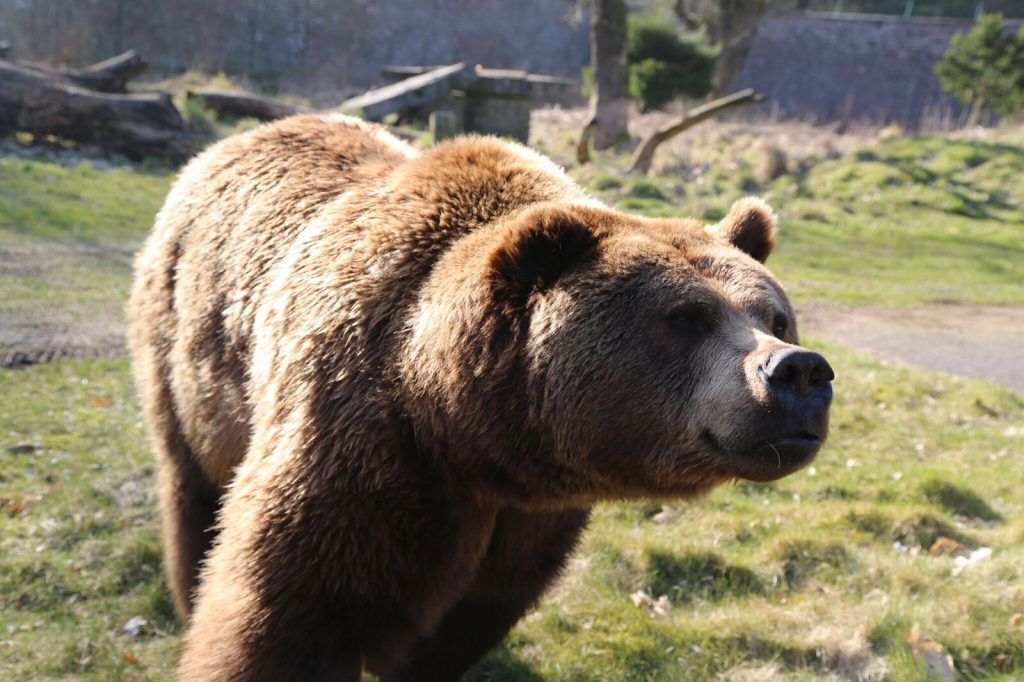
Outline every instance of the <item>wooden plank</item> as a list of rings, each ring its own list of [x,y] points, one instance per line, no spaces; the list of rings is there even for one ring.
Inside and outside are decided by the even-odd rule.
[[[372,90],[343,102],[341,106],[341,110],[361,115],[365,120],[379,121],[388,115],[422,106],[445,97],[453,86],[453,82],[468,69],[463,61],[412,77],[393,84]]]
[[[531,96],[537,98],[544,98],[561,95],[579,88],[578,80],[570,78],[530,73],[524,70],[486,68],[478,65],[472,70],[467,69],[453,84],[453,89],[460,89],[472,94],[487,95],[499,97],[520,97]],[[388,80],[400,81],[444,67],[434,66],[417,66],[389,65],[381,68],[381,75]]]

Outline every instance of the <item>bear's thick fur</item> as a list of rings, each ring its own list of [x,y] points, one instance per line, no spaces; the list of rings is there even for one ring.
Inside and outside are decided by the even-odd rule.
[[[158,459],[167,571],[177,610],[188,624],[180,672],[183,680],[358,679],[363,667],[387,679],[454,679],[501,639],[558,573],[587,521],[589,504],[608,498],[692,496],[735,477],[769,481],[809,462],[826,435],[831,373],[823,357],[797,348],[793,311],[782,289],[762,264],[774,245],[775,217],[760,200],[742,199],[722,222],[708,229],[691,220],[651,220],[619,213],[590,198],[551,162],[524,147],[478,136],[443,143],[420,155],[376,126],[338,115],[307,115],[276,122],[219,143],[189,164],[175,185],[138,260],[129,311],[131,353],[147,424]]]

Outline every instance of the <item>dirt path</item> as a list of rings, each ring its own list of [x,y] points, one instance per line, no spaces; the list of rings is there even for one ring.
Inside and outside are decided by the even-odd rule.
[[[56,307],[48,307],[29,312],[0,312],[0,369],[12,369],[68,357],[84,358],[120,355],[125,353],[124,325],[119,306],[99,312],[91,319],[81,320],[69,315],[66,310]]]
[[[0,244],[0,289],[6,296],[0,298],[0,368],[14,368],[67,357],[93,357],[123,354],[125,346],[122,296],[130,277],[132,252],[138,247],[130,243],[118,246],[20,240],[7,234]]]
[[[798,309],[802,334],[816,336],[856,349],[867,351],[878,357],[963,376],[990,380],[1024,393],[1024,306],[975,306],[956,304],[931,304],[905,308],[856,307],[825,304],[814,304]]]

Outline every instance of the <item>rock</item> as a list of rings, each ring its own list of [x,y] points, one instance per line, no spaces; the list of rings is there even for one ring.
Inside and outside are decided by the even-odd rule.
[[[120,633],[123,635],[132,638],[136,638],[140,636],[148,625],[148,621],[144,618],[140,616],[134,616],[122,626]]]
[[[661,595],[656,601],[651,595],[641,590],[631,594],[630,597],[636,607],[640,607],[647,608],[652,616],[657,616],[662,617],[667,616],[671,607],[667,595]]]
[[[971,566],[992,556],[992,549],[987,547],[983,547],[973,551],[968,555],[955,557],[954,562],[954,567],[951,572],[954,577],[959,575],[966,569]]]
[[[940,643],[921,633],[918,626],[914,624],[906,642],[915,656],[924,662],[926,670],[926,676],[947,682],[953,682],[959,678],[953,663],[952,657]]]
[[[679,516],[679,511],[668,505],[663,505],[660,511],[651,517],[652,521],[659,524],[663,524],[673,520]]]

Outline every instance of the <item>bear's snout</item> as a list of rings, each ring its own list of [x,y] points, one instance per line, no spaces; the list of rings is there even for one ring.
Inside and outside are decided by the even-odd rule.
[[[808,459],[817,452],[828,433],[828,414],[832,396],[831,383],[835,376],[832,368],[823,356],[807,349],[791,346],[772,350],[759,366],[758,376],[766,386],[776,417],[770,428],[772,435],[767,440],[775,453],[795,462]]]
[[[759,373],[763,381],[767,383],[770,393],[786,403],[804,403],[811,407],[814,403],[828,403],[831,397],[831,382],[835,376],[833,370],[825,358],[816,352],[797,347],[790,347],[773,351],[761,366]]]

